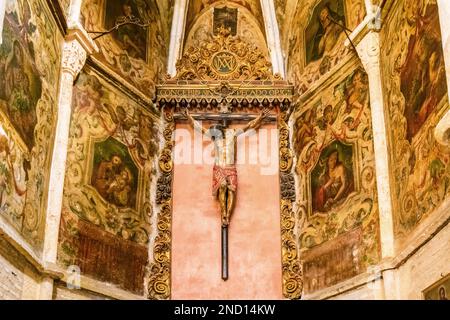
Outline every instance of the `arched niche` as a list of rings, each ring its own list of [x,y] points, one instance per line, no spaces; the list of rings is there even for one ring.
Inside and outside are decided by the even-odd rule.
[[[264,30],[257,18],[253,15],[251,11],[243,6],[232,2],[216,2],[202,9],[201,11],[192,23],[192,27],[188,30],[186,30],[186,35],[183,52],[188,48],[198,46],[200,42],[211,40],[213,33],[213,16],[214,8],[224,8],[225,6],[229,8],[238,8],[237,34],[241,39],[241,40],[257,47],[261,50],[266,57],[270,57],[269,56]]]

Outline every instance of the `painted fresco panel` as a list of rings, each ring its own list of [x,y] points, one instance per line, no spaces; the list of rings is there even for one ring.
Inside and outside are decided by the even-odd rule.
[[[311,174],[312,208],[312,212],[328,212],[333,208],[345,201],[354,190],[353,157],[353,148],[338,141],[335,141],[321,152],[317,163]]]
[[[233,2],[229,2],[227,5],[229,10],[237,10],[236,22],[231,14],[229,18],[229,25],[236,24],[236,35],[244,42],[256,47],[263,52],[263,54],[269,59],[269,53],[267,47],[264,31],[264,27],[259,25],[254,16],[243,10]],[[204,41],[212,41],[217,30],[214,29],[216,24],[221,25],[221,22],[214,22],[214,10],[209,11],[205,11],[198,17],[190,28],[186,28],[186,36],[184,46],[185,51],[192,47],[199,47]]]
[[[70,132],[58,261],[64,266],[79,265],[82,273],[103,281],[111,282],[126,290],[139,294],[143,294],[143,274],[147,260],[148,245],[150,234],[150,220],[153,213],[151,188],[152,178],[155,174],[155,157],[159,143],[158,119],[143,106],[134,101],[117,89],[109,85],[91,70],[81,72],[74,88],[73,113]]]
[[[355,66],[357,62],[352,62],[342,71],[334,75],[329,86],[319,89],[320,94],[315,95],[293,114],[293,146],[296,157],[297,191],[297,202],[296,206],[300,221],[298,229],[301,257],[304,266],[305,290],[309,293],[338,283],[363,272],[379,261],[379,228],[371,116],[368,93],[368,82],[367,75],[361,67]]]
[[[223,8],[214,8],[214,12],[213,31],[214,35],[218,35],[218,29],[222,27],[231,30],[231,35],[236,36],[237,34],[238,8],[229,8],[225,7]]]
[[[327,1],[320,2],[314,9],[308,25],[305,31],[306,55],[306,64],[322,59],[324,55],[330,52],[334,48],[344,32],[342,26],[346,26],[344,7],[344,1],[341,0],[331,2]]]
[[[118,207],[125,207],[134,208],[136,204],[136,200],[138,185],[139,172],[126,146],[113,138],[110,137],[104,141],[95,143],[94,148],[94,153],[93,172],[91,178],[91,184],[105,200]]]
[[[389,115],[388,119],[390,136],[392,189],[394,200],[394,227],[398,245],[402,246],[406,237],[449,196],[450,188],[450,158],[447,152],[440,148],[434,137],[433,129],[449,108],[437,4],[433,1],[398,1],[394,5],[381,33],[382,49],[382,67],[385,101]]]
[[[433,112],[439,103],[447,95],[447,87],[445,77],[445,70],[443,52],[440,33],[440,27],[437,6],[430,4],[423,9],[424,13],[420,13],[418,6],[414,22],[416,26],[413,34],[409,35],[407,55],[405,60],[400,69],[401,91],[405,99],[405,109],[404,113],[407,123],[407,140],[412,141],[413,137],[418,133],[426,121]],[[419,64],[422,68],[416,68]]]
[[[186,33],[190,32],[193,26],[195,21],[202,12],[212,5],[215,5],[217,2],[217,7],[223,7],[224,3],[219,0],[190,0],[188,7],[188,13],[186,19]],[[237,5],[246,9],[254,16],[258,19],[258,23],[261,28],[264,28],[264,24],[261,6],[259,0],[231,0],[224,4],[228,7],[235,7],[232,5]]]
[[[98,38],[96,42],[100,49],[100,53],[94,54],[94,59],[112,73],[124,79],[132,86],[148,97],[153,98],[155,93],[155,84],[166,77],[166,63],[170,33],[170,12],[160,10],[160,6],[166,8],[167,3],[158,5],[157,0],[91,0],[82,2],[82,20],[87,31],[101,31],[110,30],[117,23],[128,17],[139,19],[141,24],[149,24],[147,27],[127,24],[107,35]]]
[[[447,275],[439,281],[435,283],[423,291],[423,296],[425,300],[435,300],[446,301],[450,299],[450,275]]]
[[[0,205],[2,217],[7,219],[36,249],[40,249],[43,237],[45,204],[52,144],[55,120],[60,62],[60,52],[62,37],[45,1],[17,1],[7,0],[0,53]]]
[[[298,1],[296,10],[286,32],[290,33],[288,37],[282,35],[288,42],[286,45],[289,58],[287,74],[289,79],[294,83],[298,90],[299,94],[303,94],[311,88],[326,74],[336,67],[348,57],[350,48],[346,48],[343,44],[346,39],[344,28],[352,30],[364,19],[365,13],[365,6],[363,0],[341,0],[337,1],[323,0],[309,0],[307,1]],[[282,29],[287,27],[283,25]]]
[[[146,60],[147,52],[147,30],[139,26],[127,24],[112,33],[113,38],[126,53],[129,56],[138,59]],[[143,1],[141,5],[135,2],[126,0],[107,0],[106,2],[104,27],[108,30],[114,27],[121,17],[135,17],[143,21],[149,16],[140,13],[151,9]]]

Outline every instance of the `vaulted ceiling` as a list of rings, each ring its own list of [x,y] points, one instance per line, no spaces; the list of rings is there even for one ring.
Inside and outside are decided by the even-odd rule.
[[[225,5],[236,4],[245,8],[255,17],[257,18],[260,25],[263,30],[264,26],[263,16],[260,3],[260,0],[203,0],[190,0],[189,3],[186,22],[186,29],[188,33],[194,22],[201,14],[205,10],[207,10],[213,6]]]
[[[312,24],[320,24],[316,9],[327,5],[343,7],[349,12],[348,16],[347,27],[355,27],[365,14],[365,3],[371,0],[183,0],[83,0],[82,20],[87,30],[101,30],[108,26],[107,20],[116,18],[123,13],[123,6],[131,6],[132,14],[137,16],[143,20],[151,22],[147,38],[139,39],[138,34],[135,40],[144,44],[145,48],[140,55],[142,62],[138,61],[139,55],[135,53],[131,58],[132,72],[124,71],[120,61],[116,57],[133,49],[125,49],[113,41],[115,36],[102,38],[99,44],[101,51],[97,58],[122,76],[129,79],[131,85],[141,84],[143,79],[135,80],[130,78],[130,74],[137,74],[146,69],[142,90],[149,84],[158,83],[158,78],[163,78],[168,71],[167,67],[170,63],[170,50],[171,42],[180,42],[179,48],[172,60],[176,59],[190,47],[198,46],[201,41],[207,40],[213,35],[213,13],[215,8],[238,8],[237,34],[243,41],[248,42],[257,47],[268,57],[272,58],[272,64],[277,61],[283,67],[276,69],[282,71],[291,80],[295,80],[290,74],[289,69],[296,69],[295,73],[301,74],[306,65],[305,58],[306,45],[305,30]],[[174,12],[182,3],[186,4],[181,14],[175,16]],[[179,39],[173,37],[173,28],[178,24]],[[279,56],[274,59],[274,51]],[[128,46],[133,46],[129,40]]]

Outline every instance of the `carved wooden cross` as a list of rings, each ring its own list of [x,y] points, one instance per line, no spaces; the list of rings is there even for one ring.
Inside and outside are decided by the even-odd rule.
[[[213,171],[213,192],[217,194],[221,208],[222,226],[221,234],[222,274],[222,278],[225,282],[228,278],[228,232],[230,220],[236,197],[237,179],[237,173],[235,163],[236,141],[237,135],[235,131],[230,137],[225,131],[231,121],[235,120],[247,120],[248,122],[242,133],[250,129],[258,129],[265,119],[274,120],[277,118],[268,116],[269,109],[264,110],[259,116],[232,114],[229,111],[211,115],[198,115],[194,118],[186,108],[185,114],[179,115],[175,115],[175,119],[180,116],[186,117],[194,128],[201,130],[204,134],[208,132],[211,138],[215,143],[216,151],[220,154],[216,154],[216,160]],[[214,120],[220,122],[206,130],[197,120]],[[229,110],[226,104],[222,109],[225,111]],[[233,153],[228,149],[233,148]],[[235,159],[228,158],[231,155]]]
[[[222,269],[221,267],[222,273],[222,278],[225,282],[228,278],[228,226],[222,226],[221,240],[222,258]]]

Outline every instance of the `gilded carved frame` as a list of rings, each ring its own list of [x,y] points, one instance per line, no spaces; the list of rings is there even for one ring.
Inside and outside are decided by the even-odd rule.
[[[302,269],[299,257],[299,248],[296,240],[297,220],[293,208],[295,200],[295,181],[293,173],[293,154],[290,144],[290,132],[288,124],[291,104],[294,92],[291,85],[272,73],[271,64],[257,48],[252,48],[238,38],[230,36],[228,31],[223,29],[213,39],[200,45],[201,51],[198,47],[188,49],[177,64],[177,76],[157,87],[157,104],[162,113],[164,120],[163,134],[164,140],[159,159],[159,176],[156,187],[156,234],[153,244],[153,251],[150,255],[150,262],[148,266],[147,298],[160,300],[171,299],[171,249],[173,160],[175,113],[187,108],[200,110],[214,115],[220,112],[221,104],[226,103],[229,112],[237,112],[236,116],[243,118],[248,108],[270,108],[278,112],[279,141],[280,205],[282,268],[282,286],[283,296],[288,299],[300,299],[303,288]],[[214,69],[213,62],[214,55],[225,53],[235,58],[236,67],[230,72],[223,74]]]
[[[179,103],[171,100],[175,103],[162,106],[162,111],[165,122],[163,131],[164,143],[159,158],[159,176],[156,188],[156,203],[158,212],[156,224],[156,236],[153,243],[153,260],[148,267],[147,296],[151,299],[161,300],[170,299],[171,295],[171,250],[172,204],[173,164],[172,156],[174,145],[173,134],[175,127],[174,110]],[[274,99],[274,106],[280,109],[278,117],[279,138],[280,190],[281,251],[282,255],[282,284],[283,296],[288,299],[300,299],[303,287],[302,274],[302,269],[299,257],[299,249],[296,240],[297,219],[293,207],[295,200],[295,181],[293,171],[293,154],[290,143],[290,132],[288,124],[290,113],[290,101],[286,99],[276,106],[278,100]]]

